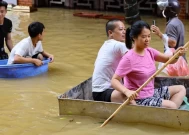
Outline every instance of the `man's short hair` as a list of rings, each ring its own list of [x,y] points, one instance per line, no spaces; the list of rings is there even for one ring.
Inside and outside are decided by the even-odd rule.
[[[112,19],[114,20],[109,20],[106,24],[106,32],[107,36],[109,36],[108,33],[109,30],[113,31],[114,30],[116,26],[115,27],[115,22],[119,22],[121,20],[117,19]]]
[[[5,9],[7,9],[8,3],[2,0],[0,0],[0,7],[5,7]]]
[[[28,27],[28,32],[31,38],[33,38],[39,35],[39,34],[43,34],[42,33],[45,28],[45,26],[40,22],[35,22],[31,23]]]

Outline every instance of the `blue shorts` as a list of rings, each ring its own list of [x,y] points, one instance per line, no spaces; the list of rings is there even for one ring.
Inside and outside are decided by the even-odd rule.
[[[168,90],[168,86],[162,86],[164,87],[154,89],[154,95],[151,97],[150,97],[143,99],[137,99],[135,100],[138,105],[148,106],[152,106],[161,107],[162,105],[162,100],[169,100],[170,98],[170,94]]]

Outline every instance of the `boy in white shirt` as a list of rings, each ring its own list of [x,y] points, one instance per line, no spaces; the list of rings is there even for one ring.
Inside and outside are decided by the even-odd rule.
[[[44,30],[45,28],[43,24],[39,22],[32,22],[28,27],[28,29],[29,37],[26,38],[22,40],[18,43],[17,44],[12,50],[9,57],[7,65],[8,64],[15,64],[32,63],[36,65],[36,66],[40,66],[44,63],[42,61],[44,56],[45,57],[46,57],[52,60],[50,61],[53,62],[54,58],[54,56],[53,55],[48,53],[43,50],[42,44],[41,42],[43,39]]]

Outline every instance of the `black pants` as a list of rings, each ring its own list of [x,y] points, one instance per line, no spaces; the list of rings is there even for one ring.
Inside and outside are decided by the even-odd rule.
[[[0,60],[7,59],[8,59],[8,55],[5,51],[1,51],[0,54]]]
[[[100,101],[111,102],[111,95],[114,90],[115,89],[108,89],[102,92],[92,92],[93,96],[93,99],[96,101]]]
[[[41,54],[41,52],[40,52],[36,54],[31,57],[37,59],[39,54]]]

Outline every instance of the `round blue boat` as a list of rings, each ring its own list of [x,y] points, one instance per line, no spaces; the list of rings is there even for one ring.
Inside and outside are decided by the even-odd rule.
[[[23,78],[35,76],[42,74],[48,71],[48,64],[50,61],[49,59],[43,60],[43,65],[38,67],[31,63],[25,64],[15,64],[7,65],[7,61],[9,60],[5,59],[7,60],[0,60],[0,78]]]

